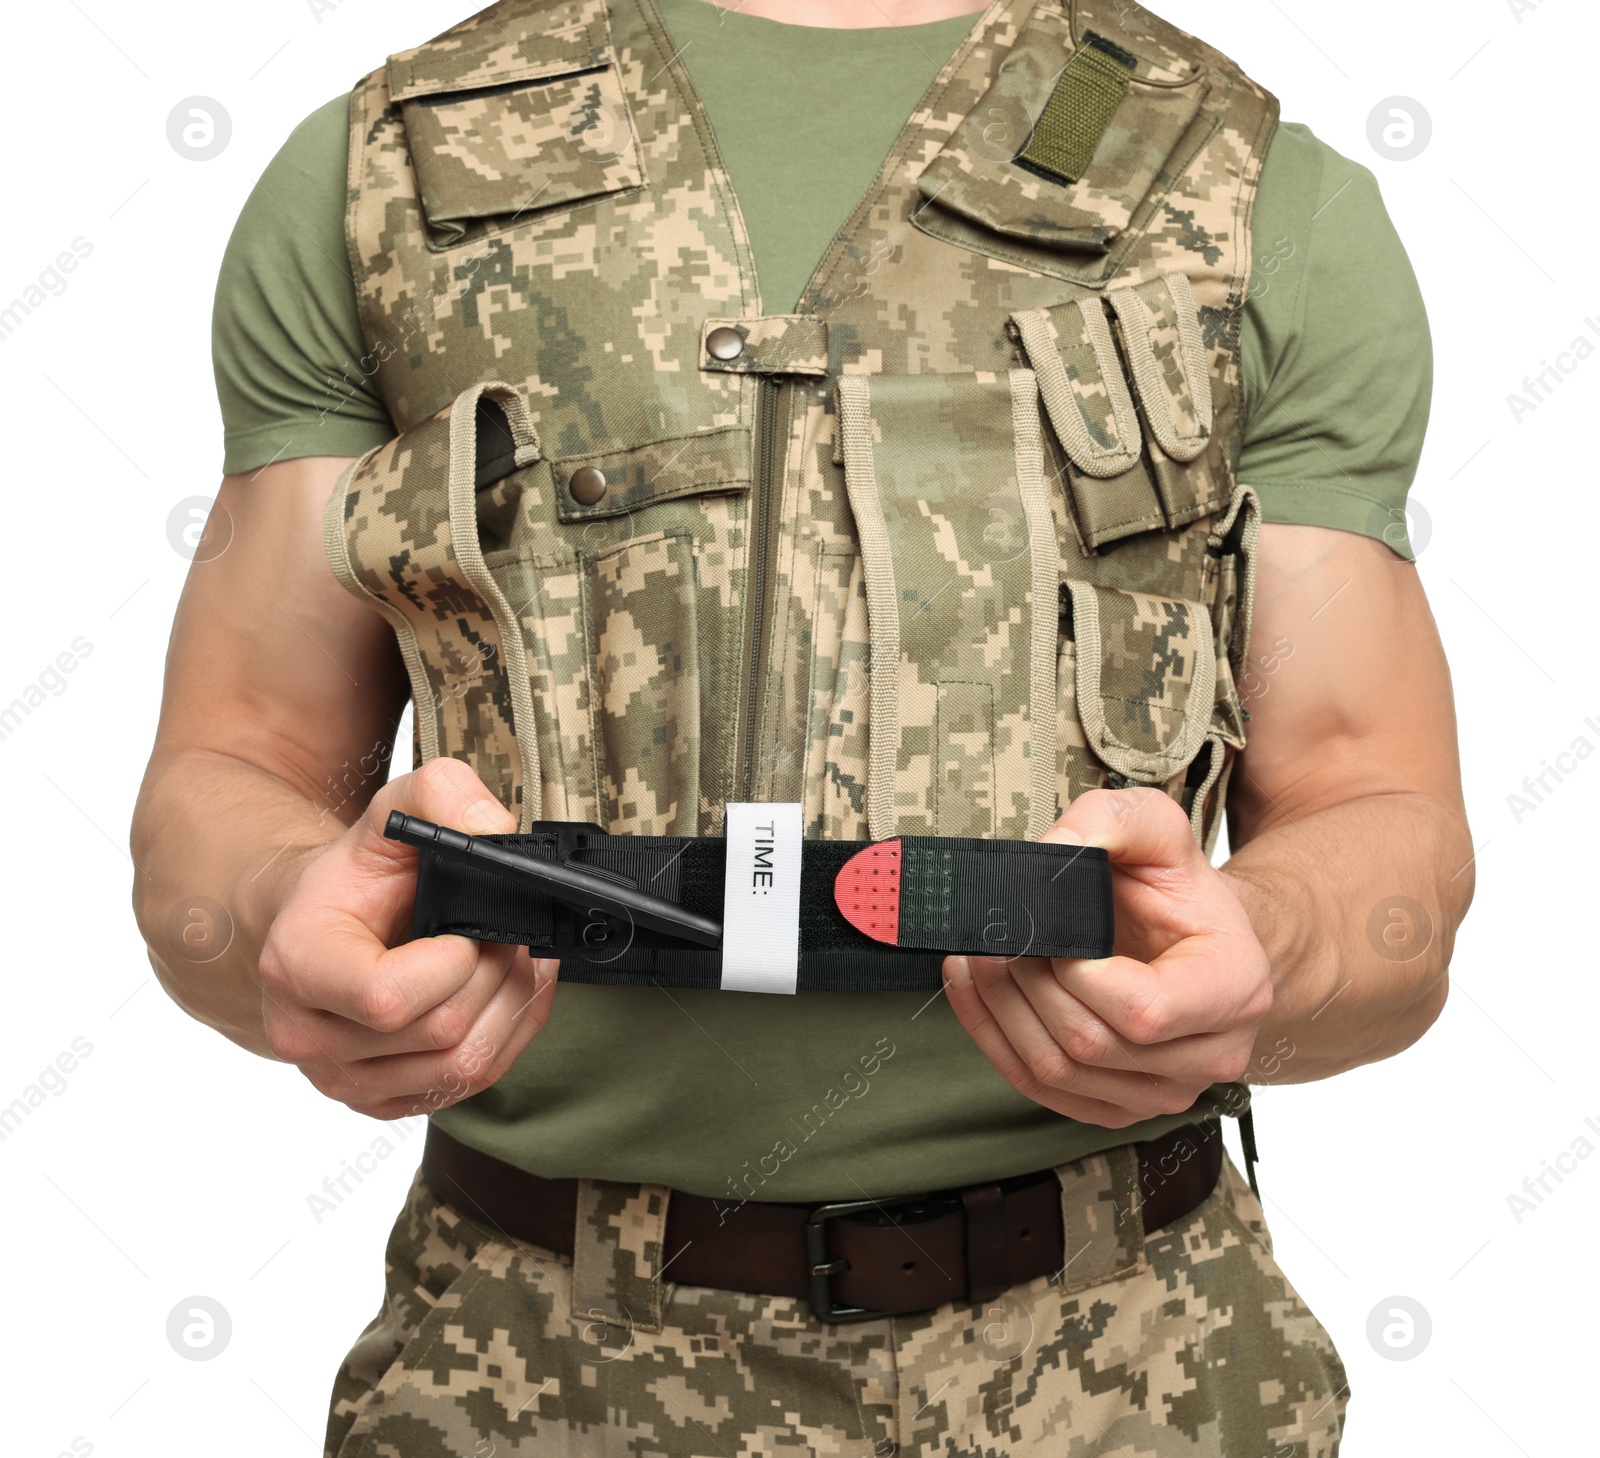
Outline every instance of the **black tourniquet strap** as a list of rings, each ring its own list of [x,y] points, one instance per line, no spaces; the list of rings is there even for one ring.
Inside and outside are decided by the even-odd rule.
[[[1104,849],[1053,843],[902,837],[896,842],[803,841],[797,991],[936,991],[944,955],[1104,957],[1111,953],[1113,926],[1110,868]],[[629,917],[568,905],[529,885],[517,884],[446,848],[422,849],[412,937],[449,933],[513,944],[561,959],[561,980],[596,984],[718,988],[723,952],[634,924]],[[476,838],[543,860],[557,862],[720,922],[724,905],[724,839],[611,835],[592,825],[541,821],[524,833]],[[870,847],[876,852],[864,872],[875,876],[891,850],[900,882],[889,909],[889,939],[860,931],[841,911],[834,884],[849,860]],[[864,866],[858,863],[844,883],[859,886]]]

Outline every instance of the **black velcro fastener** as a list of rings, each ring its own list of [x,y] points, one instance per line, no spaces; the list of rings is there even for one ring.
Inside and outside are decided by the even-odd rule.
[[[1080,846],[903,836],[900,944],[993,956],[1102,957],[1110,952],[1109,865],[1104,849]]]
[[[834,899],[834,881],[843,865],[871,842],[806,840],[802,846],[798,991],[937,991],[946,954],[1105,957],[1111,953],[1113,926],[1110,866],[1104,849],[1028,842],[904,837],[901,854],[923,888],[902,897],[900,946],[873,941],[844,918]],[[523,946],[560,959],[562,980],[592,984],[718,988],[723,953],[628,923],[625,918],[574,908],[439,847],[423,850],[411,936],[453,934]],[[594,827],[545,821],[525,833],[478,837],[544,860],[562,860],[720,922],[723,910],[725,841],[720,838],[612,836]]]
[[[1137,70],[1138,58],[1131,52],[1114,42],[1096,32],[1086,31],[1083,38],[1083,44],[1102,52],[1130,71]]]

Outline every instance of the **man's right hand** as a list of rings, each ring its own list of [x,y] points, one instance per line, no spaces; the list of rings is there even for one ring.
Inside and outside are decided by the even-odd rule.
[[[263,1021],[268,1046],[279,1059],[295,1064],[320,1092],[374,1118],[389,1119],[433,1112],[490,1087],[504,1074],[549,1017],[558,962],[532,958],[526,949],[446,935],[390,946],[407,931],[415,886],[418,853],[382,835],[390,811],[397,810],[474,834],[514,832],[516,818],[494,799],[467,764],[438,758],[380,788],[363,815],[342,837],[312,852],[267,932],[259,964]]]
[[[175,620],[157,733],[132,825],[133,905],[157,978],[181,1008],[251,1051],[295,1063],[324,1094],[381,1118],[441,1108],[498,1080],[549,1015],[555,962],[536,965],[525,951],[448,936],[388,949],[407,934],[417,854],[381,835],[392,808],[468,831],[514,830],[514,820],[465,764],[441,759],[383,785],[411,682],[393,630],[377,612],[342,587],[329,567],[323,540],[324,510],[350,457],[305,457],[224,479],[184,588]],[[203,944],[190,939],[191,907],[209,913]]]

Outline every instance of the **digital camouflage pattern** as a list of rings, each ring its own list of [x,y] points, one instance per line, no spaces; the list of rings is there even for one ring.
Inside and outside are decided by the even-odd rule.
[[[871,661],[869,827],[874,840],[890,836],[924,814],[932,834],[1039,837],[1055,818],[1056,647],[1059,634],[1059,550],[1045,482],[1035,379],[1029,370],[955,375],[840,377],[838,417],[850,503],[857,526],[867,594]]]
[[[935,81],[791,314],[765,314],[737,200],[653,0],[505,0],[365,79],[352,97],[351,254],[374,378],[401,432],[429,434],[431,454],[397,444],[364,460],[329,509],[334,560],[350,585],[381,602],[406,643],[421,712],[442,719],[423,741],[475,763],[523,817],[594,820],[614,830],[717,835],[728,800],[801,800],[810,836],[1037,835],[1075,795],[1100,784],[1156,783],[1184,804],[1209,848],[1245,720],[1234,686],[1246,651],[1257,510],[1233,474],[1239,446],[1239,314],[1250,269],[1249,209],[1277,106],[1224,57],[1125,0],[994,0]],[[1011,163],[1069,58],[1093,30],[1136,58],[1127,90],[1083,179],[1069,186]],[[439,464],[441,423],[496,380],[527,414],[520,469],[454,507],[478,539],[445,528],[444,477],[471,482],[472,434],[458,418],[459,460]],[[573,494],[574,473],[603,471],[605,492]]]
[[[922,1458],[954,1454],[1001,1458],[1081,1458],[1117,1454],[1149,1458],[1327,1458],[1336,1453],[1349,1396],[1344,1367],[1320,1325],[1276,1265],[1259,1204],[1230,1162],[1211,1197],[1180,1221],[1145,1238],[1136,1215],[1136,1164],[1126,1148],[1059,1167],[1069,1259],[1062,1272],[1016,1287],[992,1301],[849,1325],[818,1325],[797,1300],[674,1285],[662,1238],[669,1195],[663,1188],[581,1183],[577,1252],[571,1259],[499,1235],[414,1185],[388,1247],[385,1302],[341,1369],[330,1416],[326,1458],[585,1458],[601,1453],[727,1458],[794,1452],[825,1458]]]
[[[369,599],[395,629],[410,675],[421,759],[445,756],[470,760],[498,799],[514,808],[522,805],[525,784],[537,784],[535,738],[517,734],[530,698],[520,636],[510,629],[514,614],[483,564],[470,479],[450,489],[451,461],[470,460],[475,439],[476,388],[462,409],[442,412],[352,464],[330,501],[345,500],[343,523],[330,513],[325,523],[325,544],[334,573],[349,589]],[[536,460],[537,450],[525,410],[512,392],[490,392],[528,445],[521,454]],[[347,549],[353,536],[365,549],[359,557]]]
[[[439,53],[431,50],[392,58],[389,68],[391,102],[400,103],[410,146],[430,161],[419,175],[428,223],[447,239],[464,237],[471,220],[553,207],[640,186],[644,180],[637,141],[613,69],[604,65],[603,28],[592,19],[587,31],[548,34],[538,65],[519,64],[514,53],[491,57],[484,62],[479,83],[447,64],[440,75],[428,75],[426,64]],[[514,82],[528,83],[507,93],[456,95],[467,86],[501,87]],[[538,156],[539,174],[530,187],[524,161]]]
[[[1214,658],[1203,650],[1211,628],[1196,604],[1093,584],[1070,583],[1075,625],[1074,673],[1081,716],[1089,748],[1126,779],[1141,782],[1166,779],[1191,761],[1207,730],[1207,707],[1214,691]]]

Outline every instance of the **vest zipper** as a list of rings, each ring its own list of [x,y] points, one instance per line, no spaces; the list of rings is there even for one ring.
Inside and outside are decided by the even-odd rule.
[[[748,670],[742,705],[740,743],[740,764],[737,798],[747,802],[754,793],[755,742],[758,725],[756,698],[764,673],[767,581],[772,550],[773,482],[781,385],[767,375],[758,376],[757,409],[759,420],[756,471],[751,509],[753,531],[748,577],[749,613],[745,638]]]

